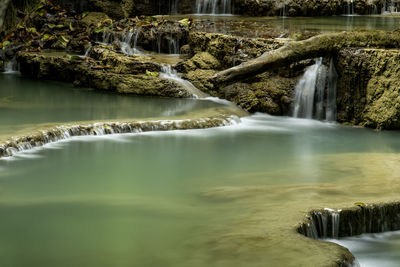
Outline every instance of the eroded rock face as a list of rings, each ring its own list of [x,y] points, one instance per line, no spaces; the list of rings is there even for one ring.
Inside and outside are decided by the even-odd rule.
[[[400,93],[398,89],[400,86],[400,67],[398,63],[400,59],[400,50],[368,49],[345,49],[340,51],[337,64],[339,77],[338,90],[338,122],[349,122],[353,124],[382,129],[400,129]]]
[[[190,43],[190,53],[193,57],[178,64],[175,68],[185,74],[185,78],[192,82],[197,88],[210,94],[210,95],[226,99],[238,105],[248,112],[263,112],[275,115],[286,115],[289,113],[297,77],[302,74],[304,67],[308,64],[294,64],[286,68],[279,69],[274,72],[266,72],[262,74],[254,76],[250,76],[246,79],[240,82],[224,87],[217,87],[209,81],[213,75],[219,71],[229,67],[235,66],[249,60],[260,56],[264,53],[275,49],[283,45],[282,43],[266,39],[256,38],[243,38],[235,36],[209,33],[196,32],[190,34],[189,45]]]
[[[183,98],[193,97],[191,92],[190,92],[180,84],[174,81],[160,78],[156,76],[147,75],[146,72],[151,70],[156,71],[160,69],[159,65],[150,62],[150,59],[146,57],[132,56],[127,57],[111,51],[104,50],[100,48],[94,48],[93,53],[98,59],[97,61],[89,60],[82,60],[66,57],[61,53],[52,54],[25,52],[19,52],[17,56],[21,73],[36,78],[61,81],[74,83],[77,86],[81,86],[127,94],[131,94],[145,96],[153,96]]]
[[[202,52],[207,52],[220,61],[221,67],[226,68],[238,65],[244,62],[257,57],[268,51],[279,48],[282,44],[271,39],[255,38],[245,38],[234,36],[214,33],[194,32],[190,33],[189,42],[193,55]]]

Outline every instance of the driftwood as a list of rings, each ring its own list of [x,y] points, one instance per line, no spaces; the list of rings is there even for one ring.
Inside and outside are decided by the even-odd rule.
[[[396,31],[361,31],[359,32],[346,32],[326,34],[322,34],[303,41],[293,41],[278,49],[268,52],[257,58],[249,61],[242,64],[220,72],[214,75],[210,80],[212,84],[219,87],[241,81],[274,68],[285,66],[307,59],[331,55],[338,52],[341,49],[347,47],[400,48],[400,32]]]

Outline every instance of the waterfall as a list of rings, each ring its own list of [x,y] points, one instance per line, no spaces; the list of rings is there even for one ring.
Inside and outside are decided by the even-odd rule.
[[[354,0],[346,0],[347,4],[347,9],[345,15],[350,16],[355,14],[354,9]]]
[[[10,60],[5,62],[4,67],[4,73],[15,73],[19,71],[19,66],[15,56]]]
[[[332,59],[329,65],[329,68],[323,64],[322,58],[318,58],[315,64],[307,68],[302,78],[300,79],[295,88],[295,97],[293,109],[293,117],[299,118],[316,119],[320,120],[335,121],[336,119],[336,96],[337,74]]]
[[[398,13],[398,7],[399,1],[397,0],[386,0],[384,3],[382,10],[382,14],[387,13]]]
[[[172,68],[171,65],[163,65],[162,67],[162,71],[160,74],[160,78],[169,79],[167,80],[172,80],[179,84],[192,94],[194,98],[204,98],[209,96],[203,92],[195,87],[192,83],[179,77],[177,71]]]
[[[334,64],[333,59],[331,59],[329,68],[328,72],[327,89],[327,97],[326,116],[326,120],[329,121],[336,121],[337,105],[336,106],[337,86],[337,81],[338,77],[336,69]]]
[[[125,54],[127,55],[142,54],[137,48],[137,44],[139,35],[140,34],[140,30],[136,29],[133,31],[129,31],[123,40],[120,41],[121,47],[121,51]],[[132,45],[133,42],[133,47]]]
[[[340,214],[343,210],[334,210],[326,207],[323,211],[314,212],[312,213],[308,223],[304,226],[303,233],[308,237],[315,239],[320,239],[333,238],[338,239],[340,235]]]
[[[178,8],[179,0],[169,0],[169,14],[178,14]]]
[[[88,57],[92,48],[92,45],[90,44],[85,48],[85,52],[83,57]]]
[[[293,116],[297,118],[305,118],[312,119],[313,115],[314,103],[315,91],[319,70],[322,65],[322,58],[319,58],[314,65],[308,67],[305,73],[296,86],[295,91],[295,102]]]
[[[102,40],[100,43],[108,45],[111,44],[116,41],[120,43],[120,48],[122,53],[126,55],[133,55],[140,54],[138,55],[144,54],[137,49],[137,45],[140,32],[139,28],[134,30],[128,31],[125,36],[114,35],[110,32],[104,31],[102,35]]]
[[[196,9],[198,14],[210,14],[214,15],[219,14],[232,14],[232,0],[196,0]]]
[[[286,4],[283,4],[281,12],[281,16],[282,18],[286,18]]]

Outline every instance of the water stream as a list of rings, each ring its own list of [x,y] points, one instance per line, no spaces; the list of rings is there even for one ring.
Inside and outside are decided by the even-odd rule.
[[[395,267],[399,266],[400,258],[399,252],[400,246],[400,232],[385,232],[387,233],[371,234],[364,234],[360,236],[356,236],[347,238],[343,238],[338,240],[329,240],[330,242],[334,242],[343,246],[347,247],[356,257],[360,267],[373,267],[377,266],[382,267]]]
[[[172,80],[183,86],[186,90],[192,94],[194,98],[205,98],[209,96],[209,95],[196,88],[191,82],[183,79],[178,75],[177,71],[173,69],[174,68],[170,65],[167,64],[162,66],[162,71],[160,74],[160,78],[162,78]]]
[[[210,14],[214,15],[221,14],[228,15],[232,14],[232,4],[233,4],[231,0],[196,0],[197,14]]]
[[[336,95],[337,75],[333,60],[330,61],[329,66],[323,65],[323,59],[321,58],[316,60],[315,64],[307,68],[304,74],[296,86],[295,91],[295,100],[293,106],[293,116],[297,118],[302,118],[332,121],[336,121]]]

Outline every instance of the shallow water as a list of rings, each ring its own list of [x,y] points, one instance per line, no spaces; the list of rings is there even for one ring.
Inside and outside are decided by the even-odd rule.
[[[360,236],[345,238],[338,240],[331,240],[329,241],[334,242],[346,247],[355,255],[361,267],[372,267],[376,266],[383,267],[394,267],[399,266],[400,260],[399,250],[400,248],[400,232],[390,232],[375,234],[364,234]]]
[[[46,146],[42,149],[20,154],[13,158],[0,161],[0,186],[2,194],[0,200],[0,261],[6,266],[202,266],[215,262],[220,266],[243,266],[243,261],[236,261],[239,256],[227,255],[232,261],[225,261],[224,254],[218,254],[213,240],[246,213],[246,218],[259,214],[256,200],[249,201],[251,209],[243,209],[245,202],[230,200],[229,192],[225,193],[226,188],[236,188],[243,191],[247,187],[256,186],[270,191],[261,202],[268,203],[267,212],[277,212],[295,198],[306,203],[315,202],[320,198],[295,187],[335,183],[342,184],[365,173],[359,169],[365,164],[371,165],[366,159],[357,155],[373,153],[397,153],[400,149],[400,140],[397,132],[377,132],[308,120],[275,117],[259,114],[245,119],[239,125],[213,129],[78,138]],[[283,253],[279,261],[287,267],[297,262],[281,248],[281,244],[273,248]],[[332,188],[327,199],[334,199],[341,195]],[[342,164],[350,157],[356,161],[351,164]],[[228,198],[216,196],[222,192]],[[368,174],[375,172],[367,170]]]
[[[174,18],[193,17],[197,21],[201,21],[206,27],[199,29],[202,31],[217,32],[227,34],[242,35],[252,37],[280,37],[278,35],[289,36],[293,33],[301,31],[319,32],[324,33],[357,30],[392,30],[397,29],[400,21],[400,16],[379,15],[375,16],[340,16],[318,17],[255,17],[233,16],[181,15],[179,16],[171,16]]]
[[[111,93],[101,92],[83,88],[75,88],[71,85],[63,83],[53,82],[45,82],[22,77],[15,74],[0,74],[0,135],[13,133],[36,124],[43,123],[53,123],[96,120],[107,120],[177,116],[185,114],[191,111],[204,109],[221,105],[210,101],[197,101],[190,99],[163,99],[159,98],[127,96]]]

